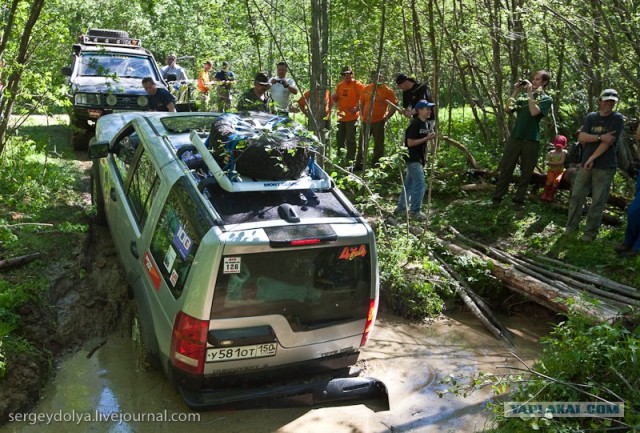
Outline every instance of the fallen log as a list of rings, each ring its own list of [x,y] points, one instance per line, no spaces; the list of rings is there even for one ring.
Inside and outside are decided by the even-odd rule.
[[[594,303],[583,298],[582,294],[576,291],[563,290],[543,282],[538,279],[516,269],[514,265],[504,263],[499,260],[490,257],[472,248],[464,248],[453,243],[444,242],[445,247],[457,255],[466,255],[473,256],[493,264],[490,270],[491,274],[502,282],[508,288],[554,311],[562,313],[568,313],[570,304],[577,311],[598,321],[615,321],[620,315],[619,309],[605,302]]]
[[[491,333],[497,338],[501,340],[510,348],[514,349],[513,336],[500,322],[493,314],[488,306],[481,297],[477,295],[461,277],[440,257],[437,254],[433,253],[434,258],[442,265],[441,271],[451,280],[457,282],[458,289],[457,293],[470,310]]]
[[[538,256],[534,260],[552,264],[557,266],[555,269],[559,272],[567,274],[577,280],[580,280],[599,285],[610,289],[616,292],[636,299],[640,299],[640,290],[634,287],[625,285],[603,277],[586,270],[563,262],[552,258],[542,256]]]
[[[0,260],[0,270],[3,270],[18,267],[24,265],[33,261],[40,257],[41,253],[33,253],[8,259]]]
[[[467,161],[467,163],[471,168],[477,169],[478,167],[477,163],[475,159],[469,150],[461,143],[455,140],[448,136],[441,136],[440,139],[452,145],[460,150],[464,155]]]

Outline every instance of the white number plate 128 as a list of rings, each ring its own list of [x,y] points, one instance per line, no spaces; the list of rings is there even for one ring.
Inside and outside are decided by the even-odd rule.
[[[218,362],[234,360],[268,357],[275,356],[277,351],[277,343],[267,343],[262,344],[225,348],[216,348],[208,349],[206,359],[207,362]]]

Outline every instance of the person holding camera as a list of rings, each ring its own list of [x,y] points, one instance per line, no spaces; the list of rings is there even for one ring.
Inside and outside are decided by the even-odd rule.
[[[552,105],[552,98],[543,91],[551,78],[546,70],[540,70],[535,73],[531,81],[527,80],[520,80],[514,84],[513,91],[505,103],[505,112],[516,113],[516,121],[505,147],[499,167],[499,173],[495,190],[492,197],[494,204],[499,204],[506,193],[516,166],[520,160],[520,176],[515,194],[511,199],[516,207],[523,207],[530,179],[535,168],[539,153],[540,134],[539,121],[550,112]]]
[[[294,80],[286,77],[288,70],[288,66],[286,62],[282,61],[277,64],[276,76],[270,79],[271,89],[271,97],[273,101],[275,113],[288,116],[289,110],[289,102],[291,94],[295,95],[298,94],[298,90],[295,86]]]

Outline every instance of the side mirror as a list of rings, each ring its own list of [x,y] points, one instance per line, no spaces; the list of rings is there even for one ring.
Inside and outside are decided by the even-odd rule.
[[[171,82],[177,81],[177,75],[175,73],[171,73],[166,75],[166,81]]]
[[[105,141],[96,141],[95,137],[93,137],[89,144],[88,150],[88,154],[89,158],[93,159],[97,159],[105,157],[108,155],[109,142]]]
[[[72,75],[72,71],[70,67],[63,67],[61,71],[64,76],[68,76],[68,77]]]

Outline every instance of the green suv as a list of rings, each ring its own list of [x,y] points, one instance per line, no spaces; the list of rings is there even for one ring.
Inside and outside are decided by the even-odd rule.
[[[118,113],[100,117],[88,154],[93,159],[92,192],[98,222],[107,223],[134,296],[139,322],[146,349],[159,362],[191,408],[198,409],[226,406],[254,407],[286,402],[322,404],[359,400],[379,409],[388,409],[387,389],[379,380],[363,377],[353,367],[370,334],[376,317],[379,289],[377,257],[373,231],[325,172],[312,160],[312,146],[299,153],[307,160],[301,169],[281,170],[296,149],[285,149],[283,159],[273,155],[277,143],[308,143],[314,139],[306,130],[288,119],[258,113],[232,114],[198,113]],[[266,147],[280,174],[246,176],[236,170],[242,157],[249,172],[254,166],[247,160],[252,143],[270,142]],[[221,133],[220,124],[235,128]]]

